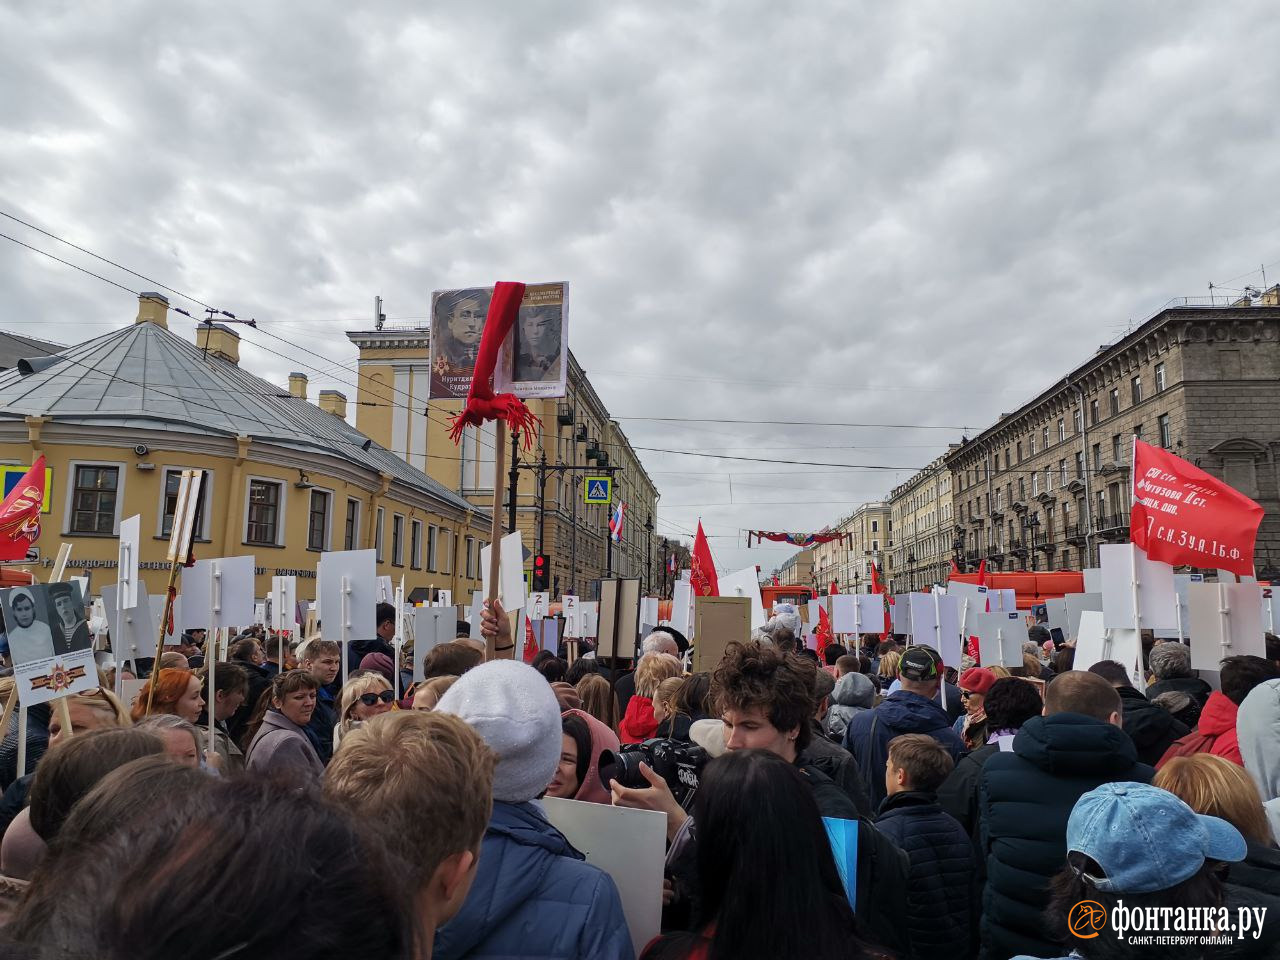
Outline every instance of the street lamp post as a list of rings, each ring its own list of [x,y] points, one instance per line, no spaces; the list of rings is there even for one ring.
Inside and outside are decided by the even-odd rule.
[[[652,513],[647,516],[645,527],[646,533],[646,549],[647,553],[645,582],[646,586],[646,596],[651,593],[652,568],[652,535],[654,527]]]

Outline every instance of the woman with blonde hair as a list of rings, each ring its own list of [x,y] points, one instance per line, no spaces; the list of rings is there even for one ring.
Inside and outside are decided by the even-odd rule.
[[[880,679],[882,689],[898,679],[901,654],[896,651],[890,651],[881,655],[877,675]]]
[[[375,716],[392,710],[395,698],[391,683],[381,673],[367,672],[350,678],[339,693],[339,719],[334,735],[335,750],[345,734],[355,726]]]
[[[612,730],[617,731],[620,711],[618,699],[608,680],[600,673],[588,673],[579,680],[576,688],[582,703],[582,709]]]
[[[635,672],[636,693],[628,702],[627,710],[618,728],[620,740],[625,743],[639,743],[656,736],[658,722],[654,715],[653,698],[661,681],[682,675],[682,667],[677,657],[664,653],[649,653],[641,657]]]
[[[425,681],[417,686],[413,693],[412,700],[412,709],[428,711],[434,710],[440,699],[449,688],[459,679],[455,676],[438,676]]]

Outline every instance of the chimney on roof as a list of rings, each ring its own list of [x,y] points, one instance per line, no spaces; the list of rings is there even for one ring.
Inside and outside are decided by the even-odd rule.
[[[334,415],[345,420],[347,399],[342,392],[335,390],[321,390],[319,394],[318,406],[323,411]]]
[[[167,329],[168,298],[158,292],[142,292],[139,296],[139,306],[135,324],[150,322]]]
[[[1261,305],[1266,306],[1280,306],[1280,283],[1263,292],[1261,300]]]
[[[294,372],[289,375],[289,391],[292,396],[305,400],[307,396],[307,389],[308,379],[306,373]]]
[[[200,324],[196,331],[196,345],[207,354],[221,359],[238,366],[240,336],[229,327],[221,324]]]

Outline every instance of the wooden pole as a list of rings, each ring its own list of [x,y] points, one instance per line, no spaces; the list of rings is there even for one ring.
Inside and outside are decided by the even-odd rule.
[[[62,737],[69,740],[73,735],[72,724],[67,697],[64,696],[57,699],[57,707],[59,714],[62,727]]]
[[[151,715],[160,661],[164,648],[165,629],[172,614],[174,592],[182,562],[176,559],[171,564],[165,596],[165,603],[160,625],[155,658],[148,682],[148,694],[145,715]]]
[[[15,676],[13,686],[5,702],[3,714],[0,718],[0,735],[7,734],[8,729],[14,709],[18,704],[18,689],[17,680]]]
[[[486,601],[489,606],[498,598],[501,555],[501,541],[503,536],[502,517],[505,471],[506,423],[501,419],[496,419],[494,485],[491,527],[488,587]],[[486,638],[486,660],[496,659],[500,655],[506,658],[514,658],[515,643],[513,631],[511,646],[498,648],[492,640]],[[511,490],[511,497],[515,497],[517,491]]]

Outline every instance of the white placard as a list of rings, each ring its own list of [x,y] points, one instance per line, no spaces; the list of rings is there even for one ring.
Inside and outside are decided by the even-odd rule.
[[[1074,670],[1087,670],[1098,662],[1108,660],[1120,663],[1130,675],[1130,684],[1139,689],[1143,687],[1141,664],[1141,636],[1138,630],[1121,628],[1109,629],[1105,627],[1103,614],[1099,611],[1085,611],[1082,615],[1074,662]],[[1135,664],[1138,673],[1135,679]]]
[[[1006,588],[998,589],[988,589],[988,597],[990,601],[990,612],[996,612],[1011,613],[1017,610],[1015,590]]]
[[[210,629],[247,627],[254,622],[255,586],[255,558],[251,556],[202,559],[182,574],[182,591],[186,599],[183,612],[187,618],[196,618],[194,626],[202,626]]]
[[[1200,583],[1204,582],[1203,574],[1174,574],[1174,587],[1178,602],[1178,608],[1176,612],[1176,619],[1179,626],[1169,627],[1153,628],[1153,636],[1159,639],[1174,639],[1185,640],[1188,635],[1189,616],[1188,595],[1187,588],[1190,583]]]
[[[139,586],[138,593],[139,605],[131,610],[116,611],[117,594],[118,586],[113,584],[104,585],[102,589],[102,603],[108,619],[108,629],[111,635],[113,655],[117,663],[140,658],[155,658],[159,632],[159,618],[153,610],[155,598],[163,601],[163,597],[149,598],[144,581]]]
[[[1067,594],[1064,598],[1066,605],[1068,625],[1067,639],[1076,639],[1079,635],[1080,622],[1082,613],[1086,611],[1095,611],[1101,613],[1103,609],[1102,595],[1098,593],[1088,593],[1084,594]]]
[[[1142,549],[1130,543],[1099,546],[1104,622],[1104,626],[1117,629],[1128,628],[1136,629],[1177,628],[1177,601],[1172,567],[1165,563],[1150,560]],[[1135,593],[1138,607],[1135,611]]]
[[[548,592],[530,592],[527,598],[527,613],[530,618],[535,620],[543,618],[549,615],[550,598]]]
[[[1082,571],[1083,578],[1084,593],[1096,593],[1100,594],[1102,591],[1102,572],[1100,568],[1087,568]]]
[[[943,658],[944,665],[959,668],[963,651],[963,643],[960,632],[960,601],[955,597],[948,595],[939,588],[935,588],[934,597],[936,601],[936,614],[939,630],[935,647]]]
[[[473,591],[469,620],[469,638],[475,640],[483,640],[481,629],[484,598],[484,594],[480,591]]]
[[[437,605],[442,607],[453,606],[452,592],[448,589],[439,589],[437,592]]]
[[[254,604],[254,616],[253,625],[266,625],[268,619],[267,614],[268,604],[267,600],[259,601]]]
[[[580,621],[583,638],[597,638],[599,626],[599,601],[580,602]]]
[[[299,628],[297,623],[296,578],[292,576],[273,576],[271,592],[271,627],[277,631],[293,633]]]
[[[986,667],[993,666],[1022,667],[1023,644],[1027,641],[1027,627],[1023,615],[1016,611],[973,614],[969,616],[969,632],[979,637],[981,661],[980,665]]]
[[[387,575],[379,575],[376,580],[377,586],[377,602],[390,603],[394,602],[394,597],[395,587],[391,576]]]
[[[140,515],[136,514],[120,522],[119,533],[117,579],[119,594],[120,609],[133,609],[139,606],[138,589],[138,567],[141,538],[140,533]]]
[[[892,596],[889,608],[891,620],[892,632],[896,635],[910,635],[910,607],[903,594],[902,598]]]
[[[756,629],[764,626],[767,621],[759,588],[759,575],[755,567],[751,566],[719,577],[719,597],[745,597],[751,600],[751,628]]]
[[[413,631],[414,635],[413,678],[415,683],[423,681],[423,662],[428,653],[436,647],[454,641],[456,633],[456,611],[451,608],[431,607],[419,607],[413,609]]]
[[[898,604],[907,607],[910,633],[914,644],[935,645],[937,638],[937,623],[934,603],[932,595],[914,592],[898,598]]]
[[[379,593],[376,571],[375,550],[323,552],[318,565],[318,617],[321,634],[327,640],[334,640],[344,645],[343,661],[346,665],[346,645],[352,641],[370,639],[376,635],[376,609]]]
[[[146,684],[146,680],[134,678],[122,678],[121,682],[122,688],[121,697],[121,701],[126,710],[131,710],[138,697],[141,693]]]
[[[1262,589],[1257,584],[1221,583],[1192,583],[1188,585],[1191,663],[1192,669],[1216,671],[1220,669],[1220,661],[1228,656],[1251,655],[1265,658],[1266,652],[1261,617]]]
[[[85,692],[98,688],[98,678],[83,598],[77,585],[69,582],[35,583],[0,591],[0,606],[3,612],[20,704],[25,708],[76,693]]]
[[[559,621],[555,618],[546,618],[538,621],[531,621],[536,643],[540,650],[546,650],[558,655],[559,651]]]
[[[643,632],[645,627],[652,629],[659,625],[659,602],[657,598],[649,597],[640,598],[637,629],[638,633]]]
[[[593,865],[608,873],[617,887],[636,956],[640,955],[647,943],[659,934],[661,926],[661,897],[666,831],[666,815],[652,811],[555,798],[544,798],[541,802],[548,820]]]
[[[1069,635],[1069,628],[1066,603],[1065,598],[1050,598],[1045,600],[1046,614],[1045,626],[1049,629],[1057,628],[1062,630],[1064,639]]]
[[[566,639],[575,639],[580,636],[579,607],[579,597],[572,595],[564,595],[562,599],[562,613],[565,622],[564,635]]]
[[[671,626],[686,637],[690,637],[692,630],[693,594],[691,582],[685,580],[680,580],[673,584]]]
[[[525,583],[523,572],[523,550],[521,534],[518,530],[503,537],[500,542],[498,599],[505,611],[511,613],[526,606]],[[481,550],[480,558],[482,577],[482,595],[487,598],[490,594],[489,578],[491,547],[487,546]]]

